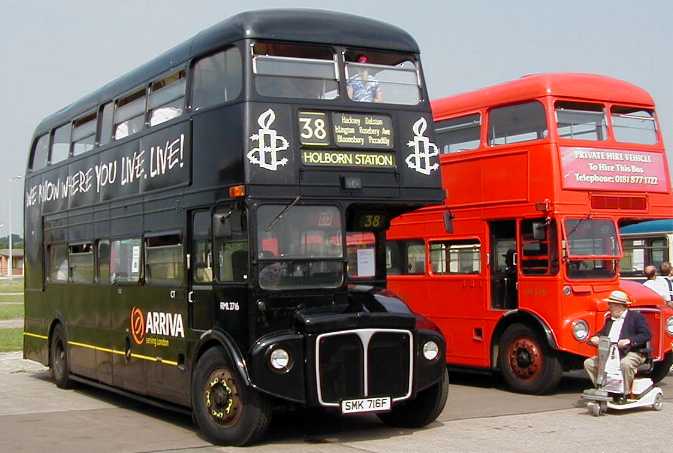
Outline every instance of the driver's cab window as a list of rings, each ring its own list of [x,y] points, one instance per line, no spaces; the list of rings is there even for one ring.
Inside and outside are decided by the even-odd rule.
[[[258,93],[263,96],[289,98],[312,99],[334,99],[338,97],[338,75],[335,51],[329,47],[270,42],[257,42],[252,46],[253,70],[255,77],[255,86]]]
[[[216,271],[216,279],[221,282],[245,282],[248,277],[248,263],[249,259],[248,250],[247,221],[245,210],[236,206],[218,208],[213,215],[213,230],[215,254],[217,266]]]
[[[211,216],[210,211],[204,210],[195,213],[193,219],[192,242],[192,248],[191,252],[192,258],[192,282],[197,283],[208,284],[213,282],[213,268],[211,234]]]

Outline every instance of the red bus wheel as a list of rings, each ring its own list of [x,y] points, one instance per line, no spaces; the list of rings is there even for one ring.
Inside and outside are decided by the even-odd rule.
[[[557,355],[534,330],[523,324],[513,324],[507,328],[500,340],[498,361],[501,372],[505,381],[509,387],[518,392],[532,394],[548,393],[556,388],[560,380],[562,372],[562,367]]]

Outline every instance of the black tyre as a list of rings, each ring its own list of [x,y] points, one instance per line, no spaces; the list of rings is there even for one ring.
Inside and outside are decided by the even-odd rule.
[[[72,382],[70,379],[67,345],[67,340],[65,335],[65,331],[61,324],[58,324],[54,329],[52,333],[50,347],[50,373],[57,386],[63,389],[67,389],[72,387]]]
[[[214,444],[242,446],[252,444],[263,436],[271,420],[271,406],[266,398],[243,382],[237,370],[232,367],[226,357],[226,352],[219,348],[210,348],[197,362],[192,381],[192,403],[193,417],[205,437]]]
[[[556,389],[562,376],[562,367],[556,352],[550,348],[546,342],[531,328],[523,324],[513,324],[506,329],[500,340],[498,359],[499,368],[506,383],[512,390],[523,393],[532,394],[541,394],[548,393]]]
[[[408,428],[419,428],[427,425],[436,420],[444,408],[447,400],[449,381],[448,372],[444,371],[442,379],[436,384],[418,393],[415,399],[396,405],[390,412],[378,414],[379,419],[389,426]]]
[[[653,368],[649,376],[655,384],[657,383],[665,378],[670,372],[673,365],[673,352],[668,352],[662,361],[654,363]]]

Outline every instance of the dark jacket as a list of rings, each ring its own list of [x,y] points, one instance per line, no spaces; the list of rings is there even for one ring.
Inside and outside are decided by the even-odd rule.
[[[630,339],[630,345],[624,349],[620,349],[620,356],[622,357],[629,352],[639,352],[647,355],[649,351],[646,350],[647,343],[651,338],[650,330],[647,322],[640,312],[632,310],[628,310],[620,333],[619,339]],[[596,334],[599,336],[608,336],[613,322],[611,317],[608,315],[604,327]]]

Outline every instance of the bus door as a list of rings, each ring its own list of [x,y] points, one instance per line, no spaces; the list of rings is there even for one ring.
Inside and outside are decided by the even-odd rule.
[[[490,222],[490,261],[489,266],[491,289],[491,307],[495,309],[516,309],[518,304],[517,259],[516,220]]]
[[[247,284],[249,264],[249,249],[245,209],[232,203],[218,206],[210,216],[210,211],[196,211],[193,216],[191,262],[191,286],[189,294],[190,316],[190,327],[197,331],[210,329],[217,325],[235,338],[238,338],[247,331]]]

